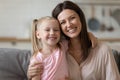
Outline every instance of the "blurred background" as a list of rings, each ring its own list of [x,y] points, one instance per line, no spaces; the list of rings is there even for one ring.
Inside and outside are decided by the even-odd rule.
[[[32,20],[44,16],[50,16],[53,9],[59,2],[63,1],[65,0],[0,0],[0,48],[10,48],[27,49],[31,49],[31,42],[30,40],[31,36],[31,32]],[[93,33],[98,39],[106,42],[112,48],[120,51],[120,0],[70,0],[78,4],[82,9],[85,14],[86,19],[88,27],[88,31]]]

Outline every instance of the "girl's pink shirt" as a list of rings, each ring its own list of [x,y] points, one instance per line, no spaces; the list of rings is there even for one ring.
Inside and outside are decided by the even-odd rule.
[[[63,41],[59,43],[61,48],[59,48],[55,51],[49,56],[44,59],[43,60],[43,56],[42,53],[38,52],[39,53],[35,56],[37,57],[32,57],[31,59],[31,63],[33,63],[35,61],[43,62],[44,69],[43,73],[41,77],[41,80],[65,80],[65,77],[68,77],[68,71],[66,59],[66,52],[68,48],[68,42],[67,41]]]

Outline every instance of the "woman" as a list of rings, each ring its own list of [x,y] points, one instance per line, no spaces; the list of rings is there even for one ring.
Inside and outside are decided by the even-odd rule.
[[[59,3],[54,9],[52,13],[52,16],[57,19],[60,23],[62,32],[65,37],[69,42],[69,48],[67,54],[67,58],[69,73],[70,80],[120,80],[120,76],[113,56],[112,53],[111,49],[107,46],[102,43],[103,42],[98,42],[97,46],[96,46],[93,48],[91,48],[91,42],[88,36],[87,27],[85,19],[84,14],[80,8],[74,3],[70,1],[64,1],[63,3]],[[31,77],[35,75],[35,74],[39,74],[39,71],[41,69],[36,69],[39,67],[35,66],[39,63],[34,63],[33,65],[29,66],[28,72],[28,76]],[[37,70],[38,72],[36,72]]]

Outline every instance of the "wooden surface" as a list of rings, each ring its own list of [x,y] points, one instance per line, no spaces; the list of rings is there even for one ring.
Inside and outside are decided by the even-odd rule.
[[[0,42],[30,42],[32,41],[28,38],[29,39],[20,39],[22,38],[18,39],[20,38],[10,37],[0,37]]]
[[[108,39],[110,38],[103,38],[105,39],[100,39],[98,40],[109,42],[120,42],[120,38],[114,38]]]
[[[0,37],[0,42],[31,42],[31,41],[28,37],[28,39],[17,38],[13,37]],[[103,39],[98,39],[102,41],[113,42],[120,42],[120,38],[113,39],[111,38],[112,39],[105,38]]]

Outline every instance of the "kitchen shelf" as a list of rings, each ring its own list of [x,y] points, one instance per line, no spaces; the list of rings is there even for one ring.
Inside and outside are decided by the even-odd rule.
[[[120,38],[112,38],[114,39],[110,38],[111,39],[107,38],[102,38],[104,39],[99,39],[99,40],[107,42],[120,42]]]

